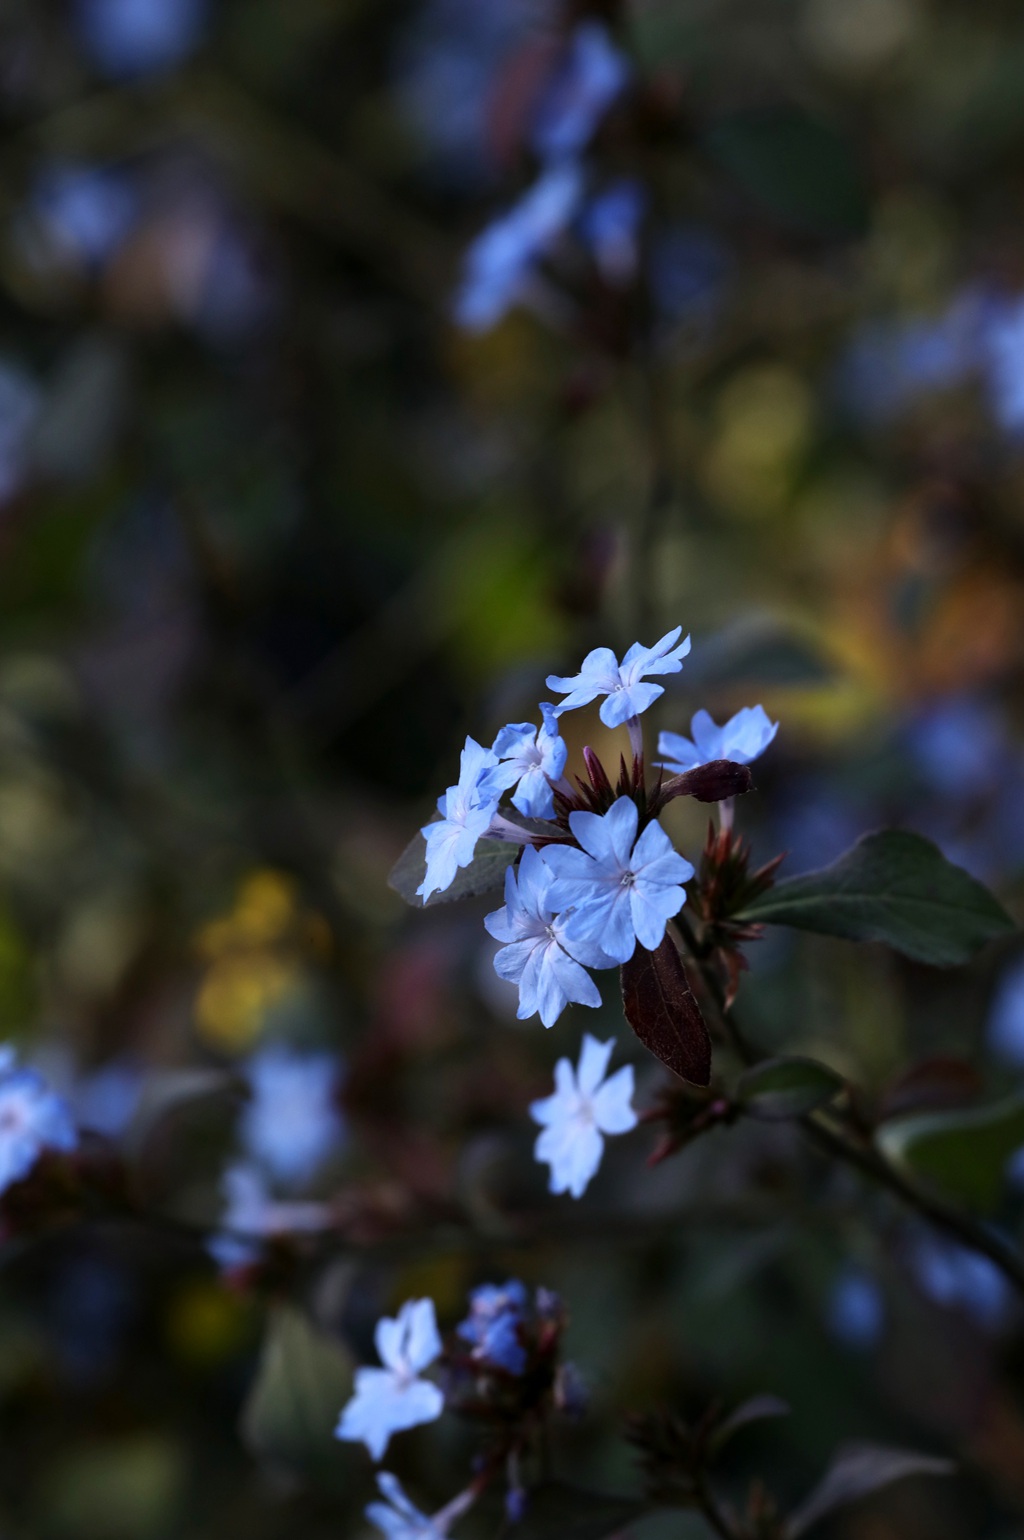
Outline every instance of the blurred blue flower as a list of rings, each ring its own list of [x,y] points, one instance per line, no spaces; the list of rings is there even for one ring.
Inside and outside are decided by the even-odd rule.
[[[264,1242],[277,1237],[314,1232],[325,1227],[329,1218],[327,1206],[316,1202],[281,1201],[271,1196],[263,1175],[256,1167],[239,1162],[227,1167],[221,1183],[227,1202],[221,1221],[224,1228],[207,1239],[207,1251],[222,1269],[229,1270],[250,1265],[260,1260],[265,1252]]]
[[[546,848],[544,858],[555,879],[547,893],[547,903],[556,913],[573,908],[564,929],[564,945],[581,956],[584,945],[601,949],[617,964],[631,959],[637,942],[653,951],[663,939],[667,920],[678,912],[687,899],[682,885],[694,876],[694,867],[675,850],[658,820],[649,822],[637,840],[638,810],[631,798],[620,797],[605,815],[582,811],[570,813],[570,827],[582,850],[561,845]]]
[[[994,301],[985,323],[983,338],[986,382],[994,416],[1000,427],[1008,434],[1017,435],[1024,429],[1024,297]]]
[[[445,891],[451,885],[457,870],[471,864],[478,840],[486,833],[498,804],[500,793],[492,788],[488,774],[498,763],[496,755],[468,736],[461,754],[459,782],[437,800],[442,819],[422,827],[426,848],[426,873],[416,892],[425,902],[434,891]]]
[[[712,327],[721,307],[732,262],[731,255],[718,236],[710,230],[694,225],[684,225],[656,234],[651,241],[648,266],[649,285],[655,309],[667,323],[684,326],[701,336]]]
[[[382,1458],[392,1434],[438,1418],[445,1403],[439,1387],[418,1377],[439,1356],[442,1346],[437,1328],[433,1301],[429,1299],[406,1301],[396,1317],[379,1320],[375,1334],[376,1347],[384,1369],[360,1368],[355,1373],[355,1393],[343,1410],[334,1435],[340,1439],[364,1442],[375,1461]]]
[[[549,782],[559,780],[563,776],[568,748],[559,734],[554,706],[541,702],[542,726],[538,729],[529,723],[510,724],[499,732],[491,749],[501,763],[487,774],[489,784],[500,791],[516,786],[512,800],[515,807],[526,816],[544,819],[552,818],[554,813],[553,791]]]
[[[241,1117],[240,1133],[247,1155],[278,1181],[291,1185],[303,1185],[312,1179],[341,1142],[345,1128],[337,1102],[339,1071],[335,1056],[325,1052],[302,1051],[282,1045],[272,1045],[257,1051],[244,1070],[253,1094]]]
[[[665,767],[679,774],[719,759],[748,764],[761,755],[775,737],[779,724],[771,722],[761,705],[741,709],[721,727],[717,726],[707,711],[699,710],[691,720],[692,740],[673,732],[662,732],[659,737],[658,752],[665,757]]]
[[[934,788],[945,795],[966,798],[985,791],[1000,779],[1008,745],[1004,723],[999,713],[990,704],[964,697],[945,700],[931,707],[908,728],[907,742],[917,764]]]
[[[511,209],[497,218],[476,237],[465,253],[462,280],[455,300],[454,313],[458,323],[473,332],[489,330],[519,301],[527,297],[538,261],[547,254],[572,222],[583,193],[582,173],[575,164],[561,163],[544,172]]]
[[[27,472],[29,439],[42,407],[42,393],[28,373],[17,365],[0,359],[0,506],[18,491]]]
[[[531,1103],[530,1116],[543,1129],[535,1144],[535,1159],[550,1166],[549,1189],[555,1195],[569,1191],[574,1198],[580,1198],[596,1172],[603,1156],[604,1136],[629,1132],[638,1122],[631,1100],[634,1089],[634,1070],[627,1064],[605,1081],[605,1075],[615,1040],[601,1043],[585,1033],[577,1071],[565,1057],[556,1063],[554,1095]]]
[[[875,1278],[861,1268],[846,1267],[835,1281],[828,1301],[826,1321],[829,1331],[843,1345],[856,1349],[870,1349],[880,1340],[885,1325],[885,1307],[883,1294]]]
[[[505,907],[486,915],[484,925],[492,937],[506,943],[493,958],[497,976],[519,985],[518,1019],[524,1020],[539,1013],[544,1027],[550,1027],[570,1002],[596,1007],[601,1006],[601,994],[581,963],[593,967],[610,967],[611,961],[601,946],[586,939],[575,945],[566,941],[567,918],[557,915],[547,899],[553,875],[539,852],[531,846],[524,849],[517,874],[511,866],[505,876]]]
[[[83,265],[95,267],[109,259],[132,231],[139,215],[139,198],[134,179],[127,171],[116,167],[80,162],[61,161],[49,164],[38,172],[30,193],[29,204],[30,212],[50,241],[61,251]]]
[[[50,1297],[47,1302],[47,1325],[65,1373],[76,1384],[87,1385],[109,1372],[115,1363],[127,1329],[136,1314],[136,1299],[131,1276],[122,1265],[104,1254],[87,1252],[70,1256],[52,1277]]]
[[[81,46],[92,63],[101,73],[113,78],[139,76],[163,71],[182,63],[201,43],[206,28],[208,8],[207,0],[75,0],[75,23]]]
[[[71,1098],[76,1118],[80,1126],[113,1139],[122,1135],[130,1122],[138,1105],[143,1083],[143,1072],[138,1065],[124,1060],[114,1059],[78,1079],[72,1089]]]
[[[911,1269],[921,1289],[935,1303],[945,1308],[961,1311],[981,1327],[994,1330],[1003,1322],[1011,1299],[1010,1286],[995,1264],[979,1253],[935,1235],[921,1233],[916,1239],[910,1251]]]
[[[582,239],[593,255],[597,268],[608,283],[617,286],[628,284],[635,276],[639,262],[639,233],[648,202],[646,191],[635,179],[621,178],[590,199],[580,216],[579,227]]]
[[[526,1366],[526,1352],[519,1339],[518,1330],[528,1303],[528,1295],[525,1284],[512,1278],[503,1286],[484,1284],[470,1292],[470,1314],[456,1329],[459,1336],[472,1344],[472,1356],[482,1363],[497,1366],[514,1375],[521,1374]]]
[[[390,1540],[444,1540],[444,1531],[436,1526],[432,1520],[417,1509],[407,1497],[398,1479],[389,1472],[380,1472],[377,1477],[378,1488],[386,1501],[370,1503],[365,1510],[366,1517]]]
[[[49,1088],[43,1077],[34,1070],[16,1068],[14,1049],[5,1044],[0,1050],[0,1194],[29,1174],[44,1151],[70,1152],[76,1148],[78,1140],[70,1110],[66,1102]]]
[[[537,110],[532,138],[534,148],[544,161],[561,160],[576,155],[585,148],[608,109],[626,87],[630,74],[628,62],[612,42],[606,27],[602,23],[593,20],[580,23],[570,38],[563,58],[543,95]]]
[[[648,649],[636,642],[629,648],[620,666],[614,653],[607,647],[597,648],[588,653],[578,674],[570,677],[548,676],[546,682],[549,689],[566,696],[555,708],[555,715],[587,705],[599,696],[605,696],[599,711],[601,721],[609,728],[620,726],[644,712],[664,691],[664,687],[641,682],[649,675],[665,675],[679,672],[691,646],[689,635],[680,643],[681,626],[677,626]]]
[[[989,1009],[986,1031],[987,1046],[995,1056],[1014,1067],[1024,1067],[1024,954],[1009,963],[1000,976]]]

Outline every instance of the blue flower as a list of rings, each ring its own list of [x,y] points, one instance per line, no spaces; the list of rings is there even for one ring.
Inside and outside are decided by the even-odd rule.
[[[389,1472],[380,1472],[377,1477],[378,1488],[386,1501],[370,1503],[365,1510],[366,1517],[390,1540],[444,1540],[445,1530],[439,1527],[411,1503],[397,1478]]]
[[[567,758],[567,746],[559,734],[554,707],[549,703],[541,703],[542,725],[539,730],[529,723],[511,724],[501,730],[494,741],[493,752],[501,763],[488,774],[488,784],[501,792],[516,784],[517,789],[512,798],[513,805],[526,816],[548,820],[555,814],[551,782],[561,779]]]
[[[355,1393],[343,1410],[334,1435],[340,1439],[364,1442],[374,1460],[381,1460],[392,1434],[438,1418],[445,1402],[439,1387],[418,1377],[440,1354],[442,1346],[437,1327],[433,1302],[429,1298],[405,1302],[397,1317],[379,1320],[374,1337],[384,1369],[360,1368],[355,1373]]]
[[[207,1240],[207,1250],[221,1268],[228,1270],[248,1266],[260,1260],[264,1254],[264,1241],[279,1236],[314,1232],[325,1227],[329,1219],[326,1205],[316,1202],[279,1201],[270,1195],[263,1174],[254,1166],[240,1162],[227,1168],[222,1177],[222,1186],[227,1202],[221,1222],[225,1228]]]
[[[676,646],[682,629],[678,625],[649,649],[636,642],[631,646],[620,665],[610,648],[596,648],[587,655],[578,674],[570,677],[548,676],[547,687],[567,697],[555,708],[556,715],[587,705],[599,696],[605,696],[600,709],[600,719],[609,729],[622,725],[646,710],[664,691],[662,686],[642,682],[646,676],[678,673],[682,667],[682,660],[690,651],[690,636]]]
[[[417,893],[426,902],[434,891],[444,891],[451,885],[457,870],[471,864],[477,842],[486,832],[499,800],[499,792],[489,785],[488,773],[498,764],[496,755],[468,736],[461,755],[459,781],[437,801],[443,819],[424,826],[422,830],[427,846],[426,873]]]
[[[261,1049],[250,1061],[245,1070],[253,1095],[241,1118],[240,1132],[247,1154],[283,1183],[302,1185],[312,1178],[340,1141],[344,1129],[335,1098],[338,1085],[338,1066],[333,1054],[321,1052],[300,1052],[278,1044]]]
[[[77,29],[83,46],[95,66],[104,74],[113,78],[131,77],[163,70],[181,63],[200,43],[206,24],[207,0],[76,0]]]
[[[1007,1280],[994,1263],[984,1256],[958,1243],[930,1234],[920,1233],[910,1253],[911,1268],[922,1290],[935,1303],[945,1308],[962,1312],[983,1328],[996,1329],[1004,1319],[1012,1296]]]
[[[678,912],[686,900],[682,885],[694,876],[694,867],[674,850],[667,835],[657,821],[650,822],[637,840],[638,810],[630,798],[620,797],[604,815],[580,811],[570,814],[570,827],[582,850],[562,845],[549,846],[543,858],[556,879],[547,891],[547,901],[557,914],[572,907],[564,927],[564,945],[579,955],[584,945],[599,946],[613,962],[624,963],[633,955],[636,942],[653,951],[663,939],[667,920]]]
[[[135,186],[127,174],[113,167],[71,162],[57,162],[45,167],[38,175],[31,193],[31,210],[51,240],[77,261],[87,265],[101,264],[114,254],[134,225],[138,212],[138,199]]]
[[[1001,975],[990,1007],[986,1032],[988,1046],[993,1053],[1005,1062],[1016,1067],[1024,1066],[1024,956],[1020,956],[1008,966]]]
[[[493,327],[529,290],[536,264],[553,246],[572,221],[582,195],[583,178],[578,166],[562,163],[545,172],[516,205],[483,230],[466,251],[462,281],[455,303],[455,319],[470,331],[483,332]]]
[[[550,1027],[570,1002],[596,1007],[601,1005],[601,994],[581,963],[600,968],[612,965],[600,942],[584,939],[570,947],[565,938],[568,917],[560,915],[547,899],[552,880],[551,870],[537,850],[529,846],[523,850],[518,875],[510,866],[505,879],[505,907],[484,917],[486,930],[497,940],[508,943],[495,955],[494,964],[498,976],[519,985],[518,1019],[525,1020],[538,1012],[545,1027]]]
[[[497,1366],[514,1375],[521,1374],[526,1366],[526,1352],[519,1338],[518,1330],[528,1303],[526,1286],[514,1278],[502,1286],[487,1284],[480,1286],[470,1292],[470,1314],[456,1329],[459,1336],[472,1344],[474,1358],[484,1363]]]
[[[634,1073],[631,1064],[620,1069],[606,1081],[604,1077],[615,1042],[600,1043],[588,1034],[584,1036],[577,1072],[565,1057],[556,1064],[554,1095],[531,1104],[530,1115],[543,1129],[535,1144],[535,1159],[551,1166],[549,1189],[556,1194],[568,1191],[579,1199],[600,1165],[604,1147],[604,1136],[624,1133],[635,1127],[638,1120],[631,1103],[634,1087]]]
[[[42,1077],[35,1070],[15,1068],[15,1051],[7,1044],[0,1048],[0,1194],[29,1174],[42,1154],[48,1150],[70,1152],[77,1147],[77,1135],[67,1103],[50,1089]]]
[[[1024,298],[1010,302],[1004,301],[995,303],[983,333],[985,371],[993,412],[1001,428],[1007,433],[1019,434],[1024,427]]]
[[[883,1333],[885,1322],[885,1302],[878,1282],[861,1268],[847,1267],[840,1275],[833,1287],[827,1309],[827,1325],[833,1336],[845,1346],[855,1349],[868,1349],[876,1345]]]
[[[632,279],[637,269],[639,228],[646,209],[647,197],[645,190],[636,180],[623,178],[617,181],[591,200],[581,216],[579,233],[593,254],[598,269],[607,282],[614,285],[624,285]]]
[[[720,728],[705,710],[698,711],[691,720],[692,740],[670,731],[659,734],[658,751],[664,758],[665,767],[680,774],[715,760],[727,760],[746,765],[760,756],[775,737],[779,724],[771,722],[761,705],[740,710]]]
[[[534,125],[533,146],[544,160],[558,160],[576,155],[585,148],[608,109],[625,88],[629,78],[629,66],[623,55],[614,46],[605,27],[595,20],[579,24],[573,33],[564,60],[544,94]]]

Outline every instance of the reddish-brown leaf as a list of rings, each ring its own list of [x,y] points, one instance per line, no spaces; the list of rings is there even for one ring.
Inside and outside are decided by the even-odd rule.
[[[680,956],[670,936],[666,935],[657,949],[651,952],[638,945],[633,956],[621,969],[623,1005],[627,1020],[639,1039],[667,1067],[686,1081],[701,1086],[709,1085],[711,1069],[711,1040],[698,1004],[690,988]]]

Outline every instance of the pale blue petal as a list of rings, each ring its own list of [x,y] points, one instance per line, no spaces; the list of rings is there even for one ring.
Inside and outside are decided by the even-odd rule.
[[[697,747],[691,740],[680,734],[664,731],[659,734],[658,753],[668,768],[678,773],[683,773],[700,766],[707,762]]]
[[[741,763],[748,763],[760,756],[773,740],[778,730],[778,723],[772,723],[761,705],[741,709],[722,729],[723,749],[722,757]]]
[[[608,696],[601,706],[599,714],[602,722],[610,729],[623,725],[631,718],[641,715],[664,691],[663,686],[643,683],[638,683]]]
[[[604,1076],[614,1047],[614,1038],[604,1042],[599,1041],[587,1032],[583,1037],[577,1075],[577,1085],[582,1096],[591,1097]]]
[[[396,1318],[383,1317],[377,1323],[374,1333],[375,1346],[380,1360],[389,1370],[402,1371],[404,1367],[403,1347],[406,1329],[401,1311]]]
[[[691,732],[695,743],[702,757],[702,763],[706,763],[722,758],[722,730],[715,723],[708,712],[702,709],[695,713],[691,721]]]
[[[517,758],[535,746],[537,730],[531,723],[508,724],[501,729],[494,740],[492,751],[499,759]]]
[[[634,1070],[631,1064],[621,1068],[596,1090],[593,1097],[593,1107],[598,1128],[604,1135],[618,1135],[629,1131],[638,1125],[638,1117],[631,1104],[634,1088]]]
[[[513,943],[500,949],[495,956],[494,961],[495,971],[499,977],[509,982],[518,984],[535,949],[541,944],[537,938],[528,938]]]
[[[599,989],[585,969],[559,946],[553,945],[549,965],[568,1001],[594,1008],[600,1007],[602,1000]]]
[[[432,1299],[426,1298],[420,1300],[410,1301],[403,1305],[400,1315],[407,1333],[406,1360],[413,1370],[417,1372],[427,1367],[441,1354],[442,1344],[436,1322],[435,1308]]]
[[[649,951],[655,950],[664,938],[667,920],[677,913],[685,901],[685,895],[682,888],[657,888],[648,893],[634,886],[630,899],[631,918],[636,939]]]
[[[604,889],[569,916],[566,924],[565,935],[569,951],[587,943],[597,945],[613,963],[623,963],[631,957],[635,948],[635,938],[630,911],[629,889],[619,886]]]
[[[559,1130],[547,1129],[539,1136],[535,1146],[536,1159],[551,1164],[549,1190],[556,1194],[568,1191],[575,1198],[580,1198],[601,1164],[604,1144],[603,1138],[593,1125],[578,1122]]]
[[[518,874],[518,891],[523,910],[536,923],[532,928],[535,934],[546,924],[550,913],[547,904],[547,894],[552,880],[551,871],[538,850],[532,847],[526,847],[521,856]]]
[[[552,966],[553,956],[565,956],[554,941],[537,947],[534,986],[534,1010],[539,1013],[544,1026],[549,1029],[561,1014],[568,1002],[567,995],[561,986],[556,968]]]
[[[548,1097],[534,1101],[529,1107],[531,1118],[540,1124],[549,1124],[555,1121],[560,1121],[566,1116],[568,1108],[576,1102],[576,1091],[575,1072],[569,1060],[563,1057],[557,1061],[555,1069],[555,1093]]]
[[[533,818],[548,819],[554,816],[554,796],[546,774],[539,764],[526,769],[519,781],[518,788],[512,798],[513,805],[525,816]]]

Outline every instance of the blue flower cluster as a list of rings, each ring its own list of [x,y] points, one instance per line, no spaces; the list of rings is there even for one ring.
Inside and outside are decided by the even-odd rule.
[[[539,176],[515,204],[486,227],[467,250],[462,281],[455,303],[456,320],[470,331],[484,331],[494,326],[516,303],[536,297],[543,287],[539,268],[574,225],[607,282],[628,281],[635,269],[637,235],[646,205],[641,187],[627,178],[591,192],[591,176],[582,158],[601,121],[629,84],[630,68],[601,22],[587,19],[573,30],[534,110],[530,145],[540,164]]]
[[[719,729],[705,711],[692,718],[693,740],[665,732],[658,743],[666,766],[680,774],[646,785],[640,716],[665,690],[655,679],[680,671],[691,644],[677,626],[651,647],[633,644],[620,662],[609,648],[593,649],[576,675],[548,677],[548,687],[563,697],[560,704],[542,703],[540,729],[524,722],[503,728],[489,750],[467,737],[459,780],[438,802],[441,819],[425,826],[426,871],[417,893],[424,900],[451,887],[458,871],[472,864],[479,839],[486,835],[526,847],[518,864],[505,872],[505,905],[485,918],[486,929],[502,946],[494,960],[499,976],[518,985],[520,1020],[537,1014],[549,1028],[569,1003],[599,1007],[602,998],[588,971],[628,963],[638,946],[654,951],[664,938],[667,922],[682,908],[695,867],[675,850],[656,813],[671,797],[686,792],[686,773],[721,759],[745,765],[766,749],[777,731],[761,707],[745,708]],[[569,783],[565,776],[567,749],[557,730],[560,716],[600,699],[599,717],[608,728],[627,727],[634,761],[615,787],[594,754],[584,751],[591,782]],[[512,789],[512,808],[532,819],[527,826],[500,809],[502,793]]]

